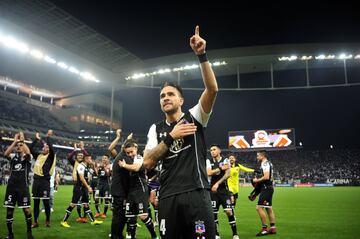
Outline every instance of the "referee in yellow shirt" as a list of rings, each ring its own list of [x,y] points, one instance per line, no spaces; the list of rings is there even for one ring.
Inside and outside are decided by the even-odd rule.
[[[237,165],[236,162],[236,158],[234,154],[230,154],[232,155],[229,155],[229,158],[231,166],[230,172],[230,176],[227,180],[229,190],[231,193],[231,201],[234,208],[235,208],[236,204],[236,201],[238,197],[239,187],[239,175],[241,171],[246,172],[250,172],[250,173],[254,172],[254,169],[251,169],[244,166],[238,163]]]

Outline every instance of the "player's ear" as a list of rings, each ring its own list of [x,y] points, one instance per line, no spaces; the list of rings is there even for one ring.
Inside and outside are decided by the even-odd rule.
[[[184,98],[182,97],[180,97],[180,105],[182,106],[184,102]]]

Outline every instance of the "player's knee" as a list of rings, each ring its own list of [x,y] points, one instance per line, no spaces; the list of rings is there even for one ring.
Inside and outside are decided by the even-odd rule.
[[[226,210],[225,212],[227,216],[232,216],[233,214],[232,210]]]
[[[27,215],[29,215],[31,213],[30,208],[23,208],[24,213]]]
[[[148,214],[143,214],[138,217],[143,221],[147,219],[148,218]]]

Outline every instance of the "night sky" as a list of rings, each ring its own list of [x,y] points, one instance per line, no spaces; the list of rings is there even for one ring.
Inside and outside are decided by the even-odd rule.
[[[113,40],[133,53],[143,59],[189,52],[188,39],[193,33],[195,25],[200,25],[200,34],[208,41],[208,49],[217,49],[234,47],[289,43],[342,42],[360,42],[360,19],[354,3],[340,3],[334,4],[329,1],[321,5],[316,5],[312,2],[300,1],[291,1],[287,4],[270,1],[255,1],[251,4],[246,1],[169,1],[165,2],[155,1],[116,1],[85,1],[51,0],[58,6],[102,34]]]

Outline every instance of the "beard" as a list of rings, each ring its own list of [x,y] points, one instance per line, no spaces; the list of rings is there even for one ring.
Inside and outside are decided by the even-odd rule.
[[[173,107],[169,109],[165,109],[163,108],[162,110],[165,114],[172,115],[176,113],[178,111],[179,107]]]

